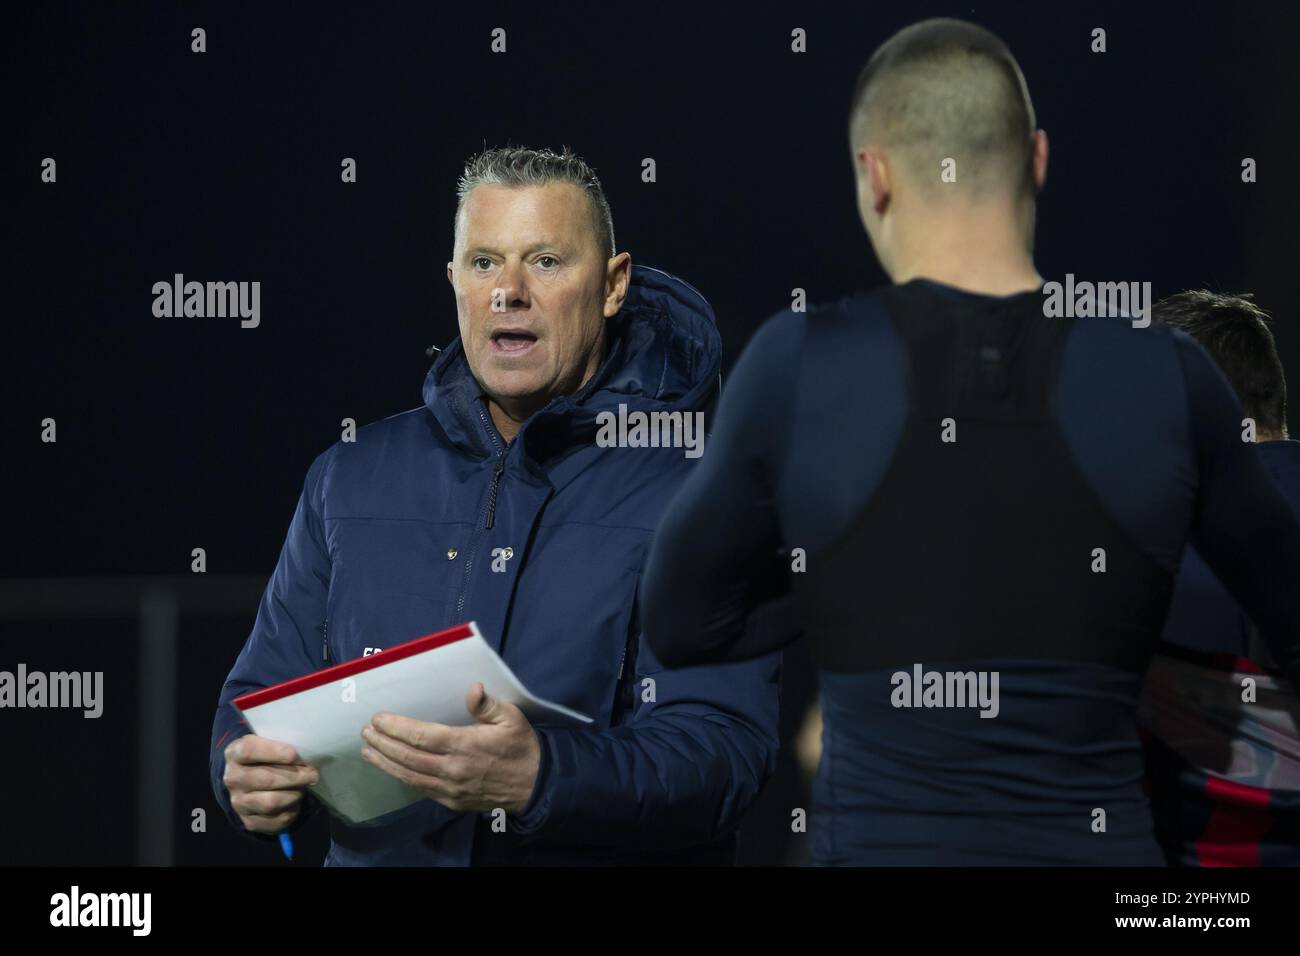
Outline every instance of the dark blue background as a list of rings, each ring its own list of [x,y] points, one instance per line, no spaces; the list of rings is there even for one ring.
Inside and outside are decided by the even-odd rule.
[[[12,228],[4,347],[3,474],[6,520],[0,577],[188,573],[192,547],[206,548],[209,573],[270,574],[309,461],[338,438],[343,417],[364,423],[419,404],[427,347],[456,335],[455,303],[445,278],[458,174],[466,157],[486,144],[571,145],[597,168],[611,202],[620,250],[686,278],[710,299],[719,317],[728,366],[762,318],[788,305],[795,286],[816,303],[883,281],[856,213],[844,120],[853,81],[871,51],[896,29],[925,15],[961,15],[1000,33],[1021,63],[1052,152],[1047,186],[1039,201],[1038,264],[1044,277],[1152,281],[1157,298],[1190,286],[1253,292],[1277,317],[1278,340],[1293,378],[1300,366],[1293,214],[1299,208],[1295,16],[1252,4],[833,5],[798,3],[715,9],[702,4],[520,5],[48,4],[12,15],[10,91],[18,137],[3,149]],[[35,824],[25,856],[130,861],[103,826],[130,797],[93,767],[84,779],[111,797],[86,803],[75,759],[48,746],[56,738],[120,757],[129,780],[133,717],[125,706],[92,731],[83,720],[50,722],[51,736],[22,731],[20,749],[49,762],[47,799],[7,794]],[[181,804],[200,805],[206,728],[218,686],[252,619],[232,619],[183,629],[203,650],[182,655]],[[151,285],[178,272],[198,281],[261,281],[261,327],[244,331],[236,319],[154,318]],[[59,667],[52,650],[70,628],[1,621],[0,666]],[[116,694],[126,695],[133,675],[128,624]],[[187,861],[223,858],[211,843],[178,852]],[[58,444],[39,442],[42,418],[58,420]],[[43,157],[58,160],[58,184],[39,182]],[[342,157],[358,160],[358,183],[340,183]],[[1090,53],[1092,27],[1107,29],[1108,53]],[[81,836],[48,836],[75,811]],[[190,53],[190,29],[207,29],[207,53]],[[507,29],[508,53],[490,53],[491,29]],[[1260,182],[1241,183],[1240,161],[1256,158]],[[808,53],[790,52],[792,28],[808,30]],[[642,158],[656,159],[658,182],[641,182]]]

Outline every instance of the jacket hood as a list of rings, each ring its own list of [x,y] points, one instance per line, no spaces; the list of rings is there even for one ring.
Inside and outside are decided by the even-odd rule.
[[[698,291],[684,281],[661,270],[633,264],[624,307],[607,323],[607,358],[586,385],[575,394],[558,397],[526,421],[519,434],[530,456],[539,461],[569,446],[593,440],[597,415],[626,404],[628,411],[702,411],[718,389],[722,347],[711,306]],[[482,388],[472,375],[459,337],[443,351],[427,375],[423,387],[424,402],[453,443],[480,456],[495,455],[499,441],[488,415]]]

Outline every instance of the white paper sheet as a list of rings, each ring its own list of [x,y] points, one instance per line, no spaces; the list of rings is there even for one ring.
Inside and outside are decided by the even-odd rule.
[[[389,712],[418,720],[461,726],[474,722],[466,710],[465,697],[473,683],[481,681],[490,696],[515,704],[535,723],[592,725],[591,717],[532,695],[484,640],[474,621],[438,635],[432,635],[271,688],[239,697],[234,702],[256,735],[293,745],[302,759],[321,770],[320,782],[310,790],[337,815],[350,823],[362,823],[427,798],[421,791],[400,782],[365,761],[359,753],[365,744],[360,732],[376,712]],[[443,634],[449,642],[411,653],[422,642],[436,644]]]

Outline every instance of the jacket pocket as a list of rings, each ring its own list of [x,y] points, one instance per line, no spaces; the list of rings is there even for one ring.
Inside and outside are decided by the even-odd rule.
[[[334,518],[335,561],[331,573],[326,615],[329,648],[334,662],[349,660],[442,629],[447,612],[447,599],[463,572],[460,542],[464,528],[459,524],[378,518]]]

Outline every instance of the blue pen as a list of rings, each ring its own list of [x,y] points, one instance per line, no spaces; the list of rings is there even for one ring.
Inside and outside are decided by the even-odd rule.
[[[288,860],[292,861],[293,857],[293,844],[291,836],[286,832],[279,833],[279,840],[280,846],[284,855]]]

